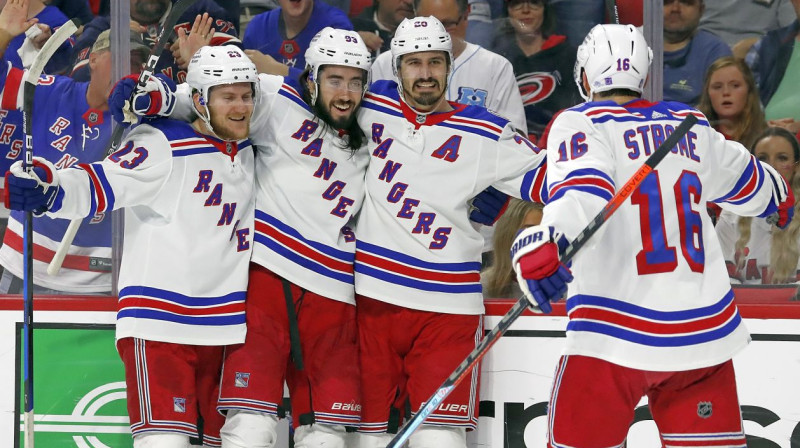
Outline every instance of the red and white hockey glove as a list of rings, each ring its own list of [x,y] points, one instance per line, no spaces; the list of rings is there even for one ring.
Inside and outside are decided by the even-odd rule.
[[[559,300],[566,292],[568,283],[573,279],[571,272],[559,259],[559,245],[567,245],[566,238],[552,227],[544,226],[534,226],[520,231],[511,248],[512,265],[516,273],[518,282],[532,308],[547,313],[553,311],[549,302]]]

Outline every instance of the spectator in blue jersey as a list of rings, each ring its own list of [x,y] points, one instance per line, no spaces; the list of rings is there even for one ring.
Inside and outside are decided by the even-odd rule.
[[[256,65],[259,72],[291,77],[298,79],[306,65],[304,54],[312,38],[326,26],[339,29],[352,30],[353,26],[344,12],[327,4],[321,0],[279,0],[280,7],[258,15],[252,19],[243,38],[243,44],[247,54]]]
[[[111,133],[111,117],[108,111],[107,99],[112,86],[109,30],[100,35],[92,49],[88,62],[92,76],[89,82],[77,82],[65,76],[44,76],[40,79],[34,99],[35,113],[32,124],[35,155],[46,159],[54,165],[63,169],[103,159]],[[47,275],[46,269],[70,221],[42,216],[34,219],[34,261],[33,272],[34,290],[38,293],[103,293],[111,291],[111,233],[110,218],[94,220],[89,217],[83,222],[67,255],[62,268],[57,276]],[[0,294],[20,293],[23,275],[22,212],[14,211],[10,216],[0,253],[0,263],[5,269],[0,280]],[[12,0],[0,14],[0,54],[6,51],[10,38],[23,32],[29,22],[24,14],[28,0]],[[22,107],[21,86],[28,72],[12,67],[0,70],[0,84],[3,106],[16,109]],[[20,159],[24,143],[21,139],[3,143],[0,171],[5,172],[14,161]],[[132,58],[143,62],[148,50],[132,42]],[[22,121],[3,124],[3,132],[9,136],[14,127],[22,135]]]
[[[79,19],[82,24],[87,23],[94,19],[94,15],[89,4],[88,0],[47,0],[46,3],[50,6],[58,8],[66,17]]]
[[[761,102],[765,109],[765,115],[770,125],[782,127],[796,134],[800,133],[800,107],[798,103],[800,96],[798,92],[796,80],[800,77],[800,66],[797,62],[800,51],[797,41],[800,34],[800,0],[792,0],[796,16],[796,20],[788,26],[769,32],[752,47],[746,57],[746,61],[754,73],[759,89]]]
[[[238,34],[231,20],[232,15],[218,5],[212,0],[196,0],[178,19],[175,29],[190,29],[196,17],[206,13],[215,19],[214,24],[215,33],[210,45],[214,46],[239,43]],[[130,0],[131,34],[141,33],[142,40],[151,46],[155,44],[163,22],[169,12],[171,5],[170,0]],[[85,26],[83,33],[77,40],[73,54],[74,64],[71,76],[77,80],[86,81],[89,75],[86,69],[86,62],[91,46],[99,34],[103,31],[110,28],[110,17],[106,15],[97,17]],[[156,73],[162,73],[177,83],[184,82],[186,78],[186,69],[177,64],[173,55],[178,53],[178,49],[173,45],[170,50],[163,52],[156,67]],[[173,43],[178,39],[173,34]]]
[[[542,146],[540,139],[547,125],[558,111],[582,102],[575,83],[570,80],[575,62],[576,49],[569,45],[565,36],[553,33],[555,26],[555,15],[552,6],[548,0],[510,0],[505,2],[509,18],[500,23],[495,36],[492,50],[508,59],[512,65],[525,109],[529,139],[536,144]]]
[[[663,63],[664,67],[663,90],[664,101],[678,101],[688,105],[696,105],[701,94],[705,72],[716,59],[733,54],[730,48],[720,39],[709,32],[698,28],[700,18],[704,10],[704,0],[665,0],[663,7],[664,23],[663,27],[664,45]]]
[[[414,13],[412,4],[413,0],[374,0],[373,5],[362,10],[360,14],[352,19],[353,29],[360,34],[364,42],[372,53],[373,59],[381,53],[389,51],[391,39],[397,27],[404,19],[413,17]]]

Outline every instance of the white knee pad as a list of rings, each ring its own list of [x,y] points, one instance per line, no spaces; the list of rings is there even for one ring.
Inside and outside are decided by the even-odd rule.
[[[276,416],[263,413],[246,411],[228,410],[225,422],[220,432],[222,443],[222,448],[273,448],[277,441],[277,430],[278,420]]]
[[[347,448],[347,434],[344,426],[315,423],[315,424],[299,426],[295,431],[294,438],[294,448]]]
[[[133,437],[133,448],[190,448],[189,436],[178,434],[155,433],[153,434],[144,434]]]
[[[409,438],[409,448],[466,448],[466,429],[453,427],[441,427],[429,425],[423,425],[413,433]]]
[[[360,448],[384,448],[387,446],[394,436],[393,434],[379,433],[381,434],[365,433],[357,433],[356,437],[357,441],[355,447]]]

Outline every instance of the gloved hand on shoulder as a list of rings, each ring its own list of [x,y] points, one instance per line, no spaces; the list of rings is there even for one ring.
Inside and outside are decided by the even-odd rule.
[[[138,80],[138,75],[130,75],[123,78],[114,86],[108,100],[109,109],[114,119],[123,126],[134,124],[138,121],[138,117],[167,117],[174,111],[176,84],[165,75],[160,73],[150,77],[143,88],[137,88]],[[131,104],[131,95],[136,91]]]

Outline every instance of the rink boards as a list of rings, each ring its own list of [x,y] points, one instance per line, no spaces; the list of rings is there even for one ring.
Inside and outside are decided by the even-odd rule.
[[[34,357],[36,442],[39,447],[126,448],[131,446],[126,413],[123,370],[115,349],[113,326],[117,304],[114,298],[36,298]],[[544,448],[545,415],[552,375],[563,344],[566,320],[559,306],[553,316],[523,315],[491,350],[482,364],[480,430],[469,436],[471,447]],[[739,306],[754,340],[749,347],[734,359],[738,377],[739,391],[749,448],[800,448],[800,305],[747,304]],[[19,345],[21,334],[22,303],[18,298],[0,298],[0,364],[4,384],[17,386],[1,388],[0,395],[3,416],[0,422],[0,446],[19,447],[20,372]],[[637,408],[636,419],[629,434],[628,448],[659,446],[657,433],[644,401]],[[493,327],[511,305],[511,301],[489,301],[487,305],[486,329]],[[280,446],[287,446],[285,425]]]

